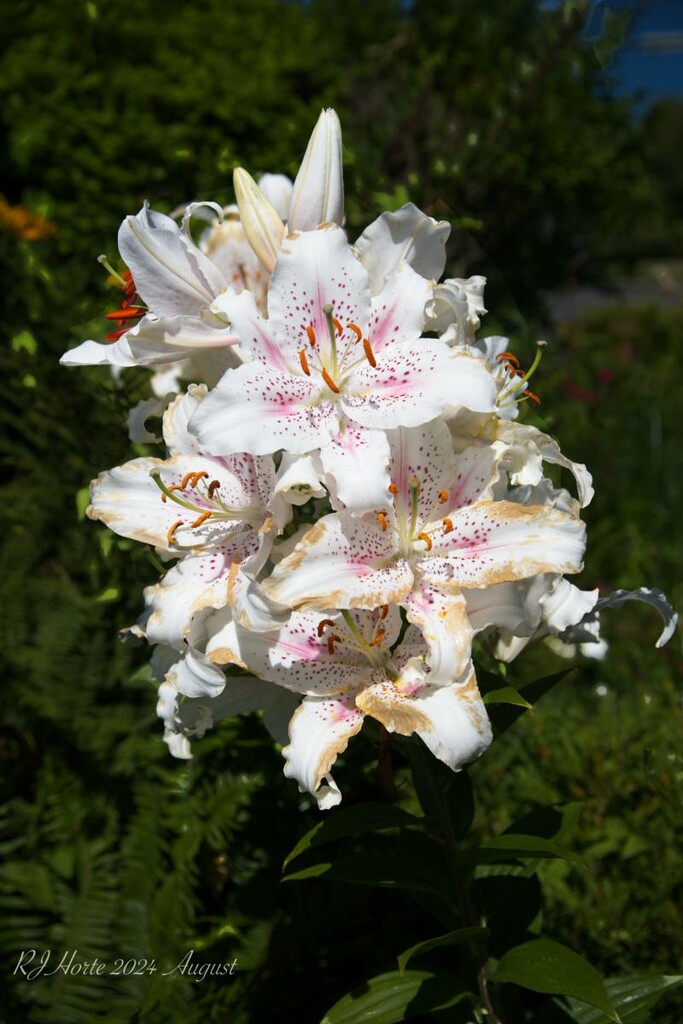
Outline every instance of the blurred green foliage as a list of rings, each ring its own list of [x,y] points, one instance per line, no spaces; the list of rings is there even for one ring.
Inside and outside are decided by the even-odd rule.
[[[144,375],[129,374],[116,384],[105,370],[65,371],[56,362],[74,336],[82,338],[110,299],[96,255],[114,254],[116,226],[146,198],[166,210],[194,197],[229,201],[232,166],[293,173],[321,104],[335,104],[345,127],[349,226],[352,233],[385,206],[411,199],[454,222],[452,271],[489,274],[488,304],[502,321],[533,335],[542,306],[540,290],[577,278],[605,277],[625,260],[680,254],[681,199],[674,131],[681,107],[663,104],[640,124],[605,94],[594,53],[580,44],[583,4],[568,19],[528,1],[287,2],[256,0],[247,6],[209,0],[190,5],[152,0],[3,3],[5,49],[0,66],[1,184],[6,203],[45,216],[57,231],[30,241],[19,219],[0,219],[1,318],[3,547],[0,580],[4,697],[0,722],[0,911],[4,1021],[185,1023],[197,1020],[251,1024],[272,1018],[313,1021],[368,973],[394,969],[397,954],[430,933],[426,908],[400,894],[341,888],[332,882],[281,886],[279,866],[300,835],[320,818],[282,776],[281,759],[255,717],[225,724],[199,745],[194,763],[174,764],[161,743],[145,652],[120,644],[116,631],[132,622],[156,570],[144,550],[83,521],[84,489],[95,474],[130,457],[124,415],[144,389]],[[606,662],[589,662],[472,769],[480,804],[476,825],[483,836],[542,802],[583,801],[571,842],[588,859],[587,873],[561,862],[543,866],[549,933],[587,955],[605,973],[676,970],[683,954],[676,835],[683,792],[679,719],[680,641],[657,653],[653,612],[631,605],[604,618],[612,649]],[[662,586],[681,608],[680,427],[683,314],[627,307],[561,329],[540,370],[541,418],[572,458],[586,461],[596,478],[584,586]],[[79,949],[83,956],[156,958],[158,972],[141,976],[23,979],[13,974],[20,949]],[[339,772],[349,804],[378,795],[371,768],[376,741],[369,730]],[[207,962],[240,962],[236,977],[194,981],[170,970],[192,948]],[[560,660],[542,647],[523,666],[527,677],[557,668]]]

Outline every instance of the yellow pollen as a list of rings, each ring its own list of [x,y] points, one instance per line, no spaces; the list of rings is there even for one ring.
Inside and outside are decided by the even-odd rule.
[[[167,542],[169,546],[175,543],[175,534],[176,530],[184,524],[184,520],[177,520],[172,524],[167,533]]]
[[[316,343],[316,336],[315,331],[312,324],[309,324],[306,328],[306,333],[311,347],[314,347]]]
[[[453,531],[454,527],[451,519],[446,517],[442,520],[444,528],[443,531],[445,535]]]
[[[211,511],[206,511],[199,516],[191,525],[191,528],[196,528],[202,525],[207,519],[211,517],[212,513]]]
[[[395,496],[398,492],[398,487],[392,482],[391,482],[388,488],[389,492]]]
[[[339,394],[340,390],[324,367],[322,370],[322,375],[323,379],[327,385],[335,394]]]
[[[299,351],[299,358],[301,366],[303,370],[306,375],[310,376],[310,371],[305,352],[303,349]]]
[[[209,499],[213,499],[214,494],[220,487],[220,480],[213,480],[208,487],[208,495]]]
[[[376,360],[369,340],[367,338],[363,340],[363,346],[366,357],[368,361],[373,368],[376,367]]]
[[[426,545],[426,550],[429,551],[432,549],[432,542],[430,537],[426,533],[422,532],[418,534],[418,538],[424,541]]]
[[[447,502],[449,495],[447,490],[438,490],[438,498],[439,504],[443,504]]]
[[[384,512],[379,511],[375,514],[377,514],[377,518],[380,526],[383,532],[387,530],[388,524],[388,518]]]
[[[335,625],[335,621],[328,618],[320,621],[317,627],[317,634],[320,639],[326,627]]]

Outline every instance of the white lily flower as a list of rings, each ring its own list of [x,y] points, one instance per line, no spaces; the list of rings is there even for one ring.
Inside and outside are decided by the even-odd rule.
[[[402,264],[407,264],[418,274],[428,281],[437,281],[442,275],[446,262],[446,244],[451,228],[447,221],[438,221],[426,215],[413,204],[408,203],[396,211],[382,213],[358,238],[353,248],[368,273],[371,295],[377,295],[383,290],[388,280]]]
[[[277,633],[249,633],[231,624],[210,639],[206,652],[212,660],[231,657],[259,677],[304,696],[289,725],[290,743],[283,749],[286,776],[296,779],[301,790],[313,794],[323,810],[340,803],[341,793],[329,773],[334,761],[361,727],[366,714],[376,719],[389,731],[408,736],[416,732],[437,757],[456,770],[481,755],[491,741],[490,724],[468,659],[461,674],[439,685],[428,668],[429,650],[418,630],[411,626],[396,648],[402,622],[397,608],[386,607],[372,611],[325,612],[325,616],[295,611]]]
[[[206,451],[224,453],[243,451],[261,454],[280,450],[301,454],[320,448],[337,438],[346,425],[373,429],[421,424],[439,414],[445,406],[460,404],[479,411],[492,411],[496,385],[482,360],[450,350],[436,340],[420,337],[430,285],[406,263],[400,264],[378,296],[370,298],[368,273],[355,256],[341,228],[333,226],[288,237],[270,281],[268,300],[269,319],[261,317],[250,294],[223,294],[213,308],[222,311],[242,340],[239,351],[253,360],[227,373],[196,414],[192,426]]]
[[[242,226],[246,237],[252,249],[267,271],[271,274],[276,262],[285,228],[284,224],[278,213],[250,175],[242,167],[234,170],[233,181]]]

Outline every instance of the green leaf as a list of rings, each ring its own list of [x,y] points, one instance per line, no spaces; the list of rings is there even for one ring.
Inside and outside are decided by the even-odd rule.
[[[566,947],[550,940],[538,939],[525,943],[510,950],[502,957],[493,975],[494,983],[512,983],[537,992],[574,997],[600,1010],[612,1021],[620,1021],[602,978],[586,960]]]
[[[479,864],[488,863],[515,857],[550,858],[569,860],[579,864],[583,864],[581,858],[573,852],[562,847],[551,841],[539,836],[504,833],[491,839],[486,840],[486,845],[471,852],[472,861]]]
[[[650,1019],[649,1012],[666,992],[680,986],[683,982],[683,976],[630,975],[605,980],[605,986],[611,999],[624,1024],[647,1024]],[[603,1024],[609,1019],[600,1011],[570,998],[570,1012],[573,1019],[579,1024]]]
[[[316,864],[283,877],[282,882],[297,881],[312,878],[385,888],[413,890],[439,895],[443,901],[450,888],[449,880],[445,875],[434,870],[434,865],[383,856],[370,856],[363,854],[356,854],[337,860],[333,863]]]
[[[340,838],[358,835],[369,832],[381,831],[419,823],[419,819],[395,806],[379,803],[366,803],[344,808],[331,814],[316,825],[300,839],[283,863],[283,871],[290,862],[306,850]]]
[[[528,710],[532,709],[533,705],[520,694],[518,690],[511,686],[506,686],[501,688],[490,691],[484,695],[483,699],[485,704],[505,704],[518,706]]]
[[[460,979],[453,975],[423,971],[408,971],[403,974],[397,971],[377,976],[344,996],[325,1014],[321,1024],[394,1024],[431,1011],[452,1006],[471,995]]]
[[[526,684],[519,688],[521,694],[528,703],[534,705],[560,682],[568,676],[572,669],[561,671]],[[491,707],[489,714],[496,736],[506,731],[524,714],[526,709],[507,704],[499,704]]]
[[[471,940],[482,940],[488,936],[490,929],[483,927],[468,927],[451,931],[443,935],[418,943],[401,953],[397,959],[399,970],[402,975],[410,959],[428,952],[436,948],[467,943]]]

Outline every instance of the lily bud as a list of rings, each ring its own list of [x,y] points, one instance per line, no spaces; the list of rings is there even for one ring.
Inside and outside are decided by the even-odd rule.
[[[319,224],[329,222],[342,225],[344,220],[344,195],[341,138],[341,128],[336,112],[332,109],[322,111],[311,137],[294,185],[289,211],[288,226],[289,231],[305,231],[315,229]]]
[[[279,251],[284,229],[282,219],[251,176],[242,168],[237,168],[234,173],[233,180],[241,221],[246,237],[252,249],[270,274],[273,270]]]

